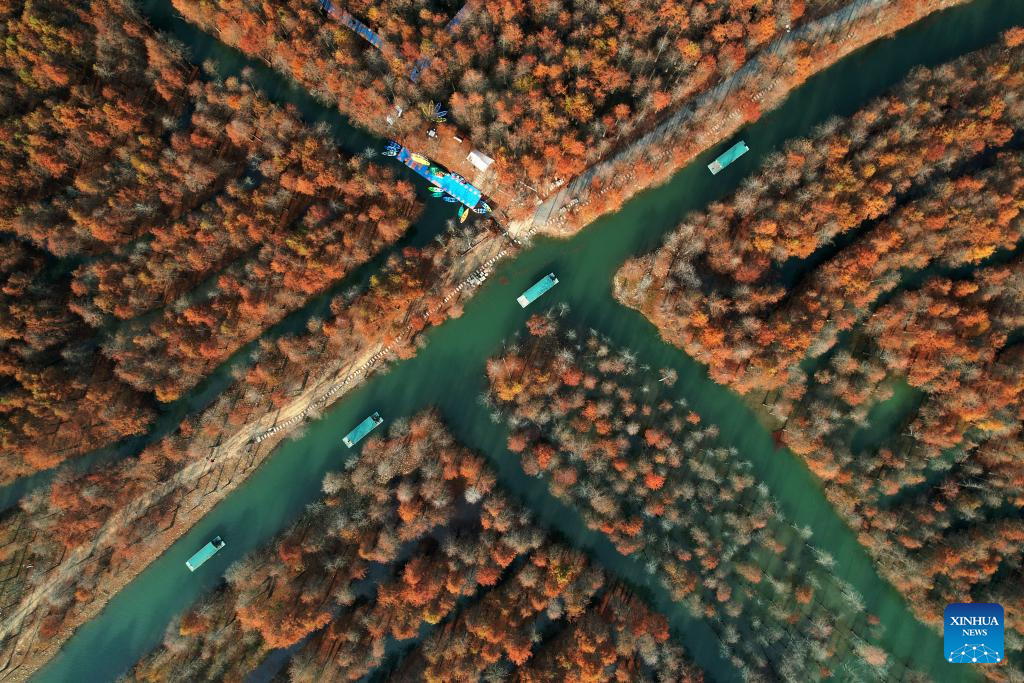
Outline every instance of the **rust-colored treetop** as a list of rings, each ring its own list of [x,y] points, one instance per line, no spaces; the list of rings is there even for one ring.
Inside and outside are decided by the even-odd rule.
[[[392,680],[475,681],[511,663],[525,680],[538,681],[565,674],[575,680],[600,681],[610,679],[700,681],[702,677],[670,639],[667,623],[622,586],[607,581],[603,571],[583,555],[547,538],[523,510],[500,493],[484,460],[453,441],[437,414],[427,411],[390,425],[387,435],[373,435],[345,470],[328,473],[323,482],[324,497],[310,506],[300,520],[265,547],[229,568],[226,584],[169,626],[164,643],[132,670],[133,680],[156,681],[202,678],[242,679],[273,649],[299,646],[287,669],[294,681],[357,680],[392,669]],[[397,665],[387,659],[395,643],[413,646]],[[542,624],[559,626],[557,638],[540,637]]]
[[[557,178],[566,180],[612,148],[618,138],[641,130],[656,118],[736,72],[772,40],[802,20],[845,4],[820,0],[794,0],[693,3],[674,0],[612,1],[582,4],[512,0],[490,3],[470,0],[466,7],[430,8],[408,1],[335,3],[373,29],[384,42],[381,50],[369,46],[362,38],[324,14],[315,2],[291,0],[281,3],[222,0],[199,4],[182,0],[174,5],[186,18],[250,55],[260,56],[320,96],[336,101],[344,114],[377,133],[431,147],[431,155],[458,169],[468,151],[451,139],[460,134],[497,161],[496,169],[508,192],[516,193],[515,180],[550,188]],[[444,102],[453,122],[442,125],[437,140],[426,137],[436,102]],[[417,63],[420,76],[413,83],[408,77]],[[458,11],[458,27],[447,28]],[[406,112],[395,120],[398,106]]]
[[[727,648],[731,662],[747,677],[781,670],[793,679],[814,680],[827,675],[834,661],[850,654],[855,666],[884,671],[889,656],[875,644],[835,632],[836,625],[853,621],[872,639],[879,635],[865,615],[863,597],[832,571],[834,560],[788,523],[741,453],[717,443],[718,427],[703,422],[670,387],[676,378],[670,369],[656,373],[644,367],[628,349],[620,349],[594,331],[588,334],[558,325],[552,316],[534,315],[527,323],[528,335],[488,362],[491,399],[510,424],[509,450],[519,454],[525,473],[538,477],[556,497],[579,512],[590,528],[607,536],[620,552],[637,560],[679,601],[695,614],[708,618]],[[817,626],[795,637],[784,625],[803,617]],[[813,599],[818,591],[844,597],[828,602]]]
[[[1024,462],[1022,458],[1024,283],[1020,247],[1024,231],[1024,160],[1017,142],[1024,126],[1024,47],[1020,29],[1012,29],[997,44],[931,70],[919,69],[890,93],[847,119],[828,122],[811,138],[791,141],[734,195],[687,219],[656,253],[626,263],[615,278],[619,299],[643,311],[667,338],[705,364],[712,378],[757,400],[780,441],[801,457],[822,481],[829,499],[857,532],[885,576],[904,594],[922,620],[937,624],[943,605],[963,599],[1020,604]]]
[[[306,126],[292,110],[278,107],[237,79],[218,80],[186,63],[179,45],[150,31],[131,4],[122,0],[97,0],[76,6],[47,1],[6,3],[1,12],[7,39],[0,53],[0,89],[4,93],[0,126],[0,230],[8,235],[0,261],[0,374],[10,379],[2,390],[0,436],[4,482],[146,430],[157,402],[173,401],[208,375],[241,346],[398,240],[419,212],[412,186],[376,164],[338,152],[326,128]]]
[[[869,303],[894,286],[901,267],[921,268],[933,262],[950,265],[975,264],[1001,247],[1011,247],[1019,237],[1020,158],[1012,153],[1000,158],[997,153],[1024,124],[1024,47],[1002,43],[933,70],[917,69],[902,85],[845,120],[835,119],[821,126],[813,137],[791,141],[728,199],[689,217],[655,254],[629,261],[618,274],[621,298],[640,308],[658,324],[664,336],[707,365],[714,379],[741,392],[782,388],[805,355],[819,355],[830,347],[836,335],[864,317]],[[938,215],[937,209],[952,201],[961,208],[959,214]],[[896,212],[896,207],[919,195],[931,195]],[[930,211],[928,219],[918,218],[917,211]],[[977,174],[978,165],[992,170]]]

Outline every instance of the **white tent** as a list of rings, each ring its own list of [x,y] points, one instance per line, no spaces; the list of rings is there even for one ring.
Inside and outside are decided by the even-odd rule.
[[[475,150],[470,152],[467,158],[475,167],[482,171],[486,171],[490,165],[494,162],[494,160]]]

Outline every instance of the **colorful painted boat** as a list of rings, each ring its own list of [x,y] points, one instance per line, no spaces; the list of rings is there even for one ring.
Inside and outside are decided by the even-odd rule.
[[[365,419],[343,438],[343,441],[348,448],[352,447],[383,422],[380,414],[376,412]]]
[[[191,557],[185,563],[189,570],[193,572],[212,557],[223,548],[226,544],[219,535],[205,545]]]
[[[744,141],[739,141],[727,150],[707,166],[713,175],[715,175],[732,163],[742,155],[749,151],[749,148]]]
[[[517,299],[518,303],[524,308],[526,307],[553,287],[559,282],[554,273],[550,273],[521,294]]]

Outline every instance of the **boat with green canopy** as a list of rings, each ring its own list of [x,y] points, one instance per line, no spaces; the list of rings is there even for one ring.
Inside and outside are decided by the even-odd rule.
[[[521,294],[517,299],[518,303],[524,308],[548,291],[559,282],[554,273],[550,273]]]
[[[362,439],[371,431],[384,422],[379,413],[376,412],[366,418],[343,438],[344,444],[349,448],[351,448]]]
[[[741,140],[728,149],[707,166],[714,176],[718,173],[748,151],[749,149],[745,142]]]
[[[193,572],[212,557],[227,544],[218,536],[217,536],[205,545],[185,562],[189,570]]]

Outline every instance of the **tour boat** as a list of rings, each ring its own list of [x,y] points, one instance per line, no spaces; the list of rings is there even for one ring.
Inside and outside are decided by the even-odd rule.
[[[191,557],[185,563],[189,570],[193,572],[217,553],[226,545],[219,535],[205,545]]]
[[[744,141],[739,141],[727,150],[707,166],[713,175],[718,173],[737,159],[750,150]]]
[[[384,422],[378,412],[376,412],[365,419],[343,438],[343,441],[348,448],[351,448],[362,439],[371,431]]]
[[[524,308],[534,301],[549,290],[559,282],[554,273],[550,273],[521,294],[517,299],[518,303]]]

